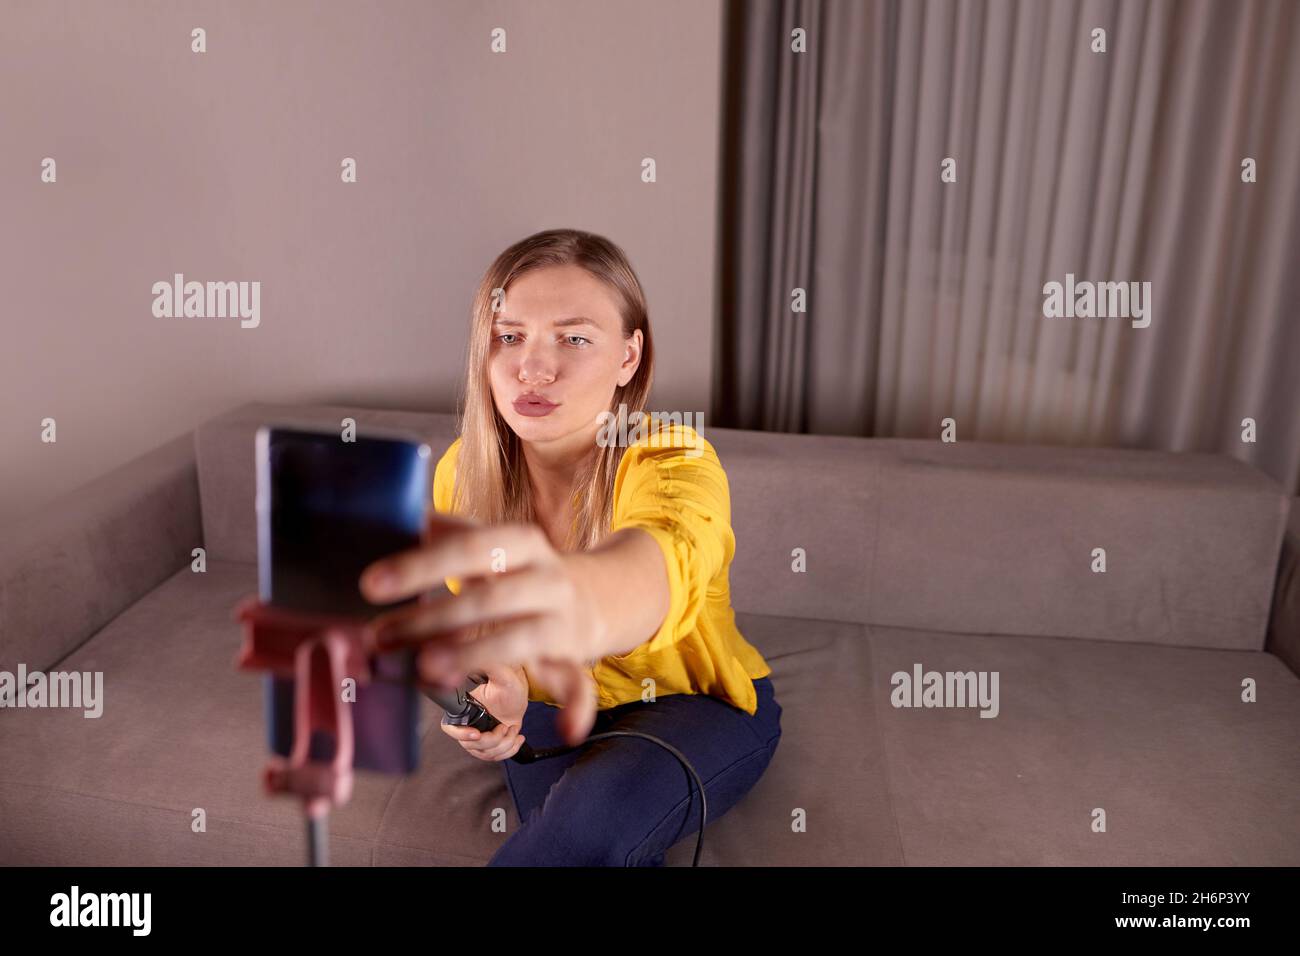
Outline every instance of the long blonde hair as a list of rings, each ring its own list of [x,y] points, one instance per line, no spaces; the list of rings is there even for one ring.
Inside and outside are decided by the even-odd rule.
[[[628,416],[644,411],[653,379],[653,348],[647,305],[642,287],[625,254],[616,244],[599,235],[569,228],[541,231],[514,244],[501,253],[483,275],[474,297],[459,426],[461,445],[457,458],[452,511],[493,524],[507,521],[532,523],[538,518],[520,439],[498,412],[493,401],[487,365],[498,289],[507,294],[511,283],[525,273],[542,267],[575,264],[606,284],[617,297],[625,341],[639,328],[643,336],[641,360],[628,384],[616,387],[608,410],[617,416],[622,403]],[[566,550],[588,550],[608,533],[613,511],[613,483],[625,449],[620,441],[598,446],[594,441],[592,454],[576,475],[570,501],[576,496],[577,510],[564,546]]]

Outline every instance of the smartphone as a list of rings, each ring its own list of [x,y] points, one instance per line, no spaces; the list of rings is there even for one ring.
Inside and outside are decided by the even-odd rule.
[[[375,560],[420,545],[430,500],[431,448],[408,435],[370,430],[345,442],[340,431],[265,424],[256,434],[256,453],[259,598],[265,603],[295,610],[370,618],[384,611],[414,603],[418,597],[381,606],[369,603],[361,594],[358,582],[362,571]],[[414,650],[406,649],[373,655],[370,683],[358,682],[352,710],[355,742],[353,767],[389,773],[409,773],[418,765],[420,695],[415,682]],[[294,678],[269,675],[265,678],[265,709],[270,750],[287,758],[294,740]],[[325,761],[334,757],[334,735],[318,732],[311,738],[310,759]]]

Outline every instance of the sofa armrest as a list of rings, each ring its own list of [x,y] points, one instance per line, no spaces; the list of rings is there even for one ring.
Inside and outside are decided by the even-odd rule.
[[[1289,517],[1283,539],[1265,649],[1283,660],[1293,672],[1300,676],[1300,497],[1292,499]]]
[[[133,603],[188,563],[193,548],[203,544],[193,434],[188,433],[59,498],[18,523],[0,542],[0,669],[12,671],[21,662],[30,670],[44,670],[54,665]]]

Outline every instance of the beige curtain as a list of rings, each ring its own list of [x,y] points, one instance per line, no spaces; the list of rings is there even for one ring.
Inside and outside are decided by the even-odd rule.
[[[728,7],[720,365],[713,420],[732,427],[877,436],[938,437],[941,418],[956,419],[958,439],[1132,447],[1226,453],[1250,462],[1300,494],[1300,5],[1290,0],[1109,2],[1067,0],[771,2],[735,2]],[[1151,282],[1150,326],[1138,329],[1126,318],[1045,318],[1043,287],[1069,274],[1078,282]],[[1257,422],[1257,442],[1242,443],[1242,419]],[[795,28],[806,30],[807,53],[790,50]],[[941,182],[944,159],[955,160],[956,183]],[[791,307],[796,288],[807,290],[806,313]],[[1245,159],[1254,159],[1257,182],[1241,181]],[[1105,30],[1105,53],[1093,52],[1097,29]]]

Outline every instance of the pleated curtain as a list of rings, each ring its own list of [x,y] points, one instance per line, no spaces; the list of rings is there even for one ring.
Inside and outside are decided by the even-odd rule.
[[[759,1],[728,6],[723,163],[721,299],[714,423],[752,429],[875,436],[938,437],[942,418],[955,419],[958,439],[1216,452],[1243,458],[1300,494],[1300,4],[1283,0],[1132,2],[1089,0],[842,0],[827,2]],[[1044,285],[1075,282],[1150,282],[1150,325],[1139,329],[1126,318],[1045,317]],[[1241,441],[1245,417],[1256,421],[1256,442]],[[1246,160],[1253,160],[1255,182],[1242,181]],[[802,29],[807,52],[791,50]]]

